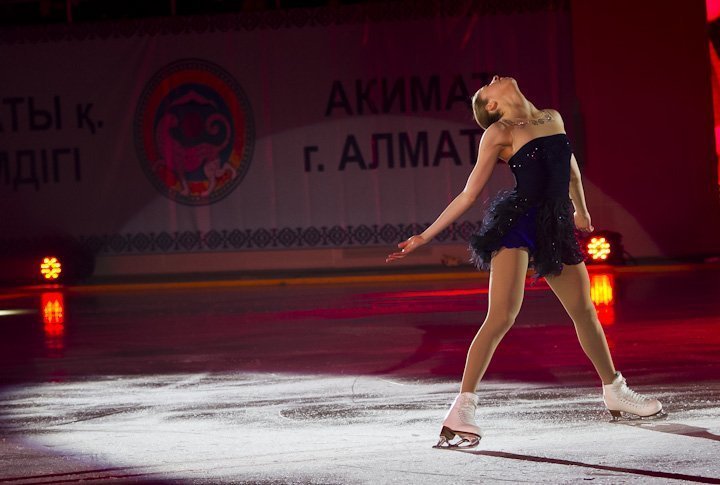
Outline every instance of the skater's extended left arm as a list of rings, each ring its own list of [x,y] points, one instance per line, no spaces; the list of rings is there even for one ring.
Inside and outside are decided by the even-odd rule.
[[[402,251],[395,252],[387,256],[386,262],[391,262],[404,257],[411,252],[430,241],[438,234],[455,221],[474,204],[491,175],[501,151],[508,145],[508,134],[505,127],[499,123],[492,126],[484,132],[479,145],[477,160],[464,188],[454,199],[433,223],[421,234],[412,236],[397,245]]]

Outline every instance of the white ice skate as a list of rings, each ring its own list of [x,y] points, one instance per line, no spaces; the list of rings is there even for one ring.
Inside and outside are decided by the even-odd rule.
[[[620,372],[616,372],[616,376],[614,380],[611,384],[603,385],[603,399],[607,407],[613,418],[612,421],[617,421],[623,419],[622,412],[632,415],[631,419],[643,419],[650,418],[655,419],[668,416],[662,409],[662,404],[656,399],[647,397],[632,390],[627,386],[626,381]]]
[[[472,448],[478,445],[482,436],[480,428],[476,424],[474,416],[478,401],[478,396],[471,392],[465,392],[458,394],[453,403],[444,420],[439,441],[433,448]],[[451,441],[457,436],[457,441]]]

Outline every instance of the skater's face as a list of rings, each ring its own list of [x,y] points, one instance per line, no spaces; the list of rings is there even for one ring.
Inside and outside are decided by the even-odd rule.
[[[501,77],[495,74],[490,82],[479,89],[476,94],[480,99],[487,103],[490,103],[501,97],[510,91],[517,90],[517,84],[515,79],[511,77]]]

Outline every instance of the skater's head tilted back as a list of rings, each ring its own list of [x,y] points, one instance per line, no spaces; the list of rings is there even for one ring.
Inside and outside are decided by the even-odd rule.
[[[515,80],[511,77],[500,77],[496,74],[492,79],[490,83],[480,88],[472,97],[472,104],[474,119],[485,130],[492,124],[502,118],[504,114],[504,109],[509,103],[513,103],[519,97],[525,99],[520,91]]]

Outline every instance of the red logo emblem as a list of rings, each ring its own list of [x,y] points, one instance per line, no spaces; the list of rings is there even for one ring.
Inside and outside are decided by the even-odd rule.
[[[190,205],[212,204],[225,197],[239,185],[247,172],[251,161],[254,144],[254,128],[251,108],[247,98],[237,81],[221,67],[206,61],[195,59],[178,60],[160,70],[148,83],[140,98],[135,115],[135,137],[137,153],[146,174],[153,185],[164,195],[177,202]]]

